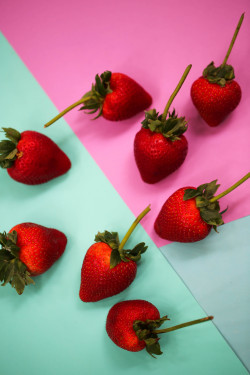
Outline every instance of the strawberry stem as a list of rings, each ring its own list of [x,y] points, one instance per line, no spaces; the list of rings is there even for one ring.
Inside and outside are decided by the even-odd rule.
[[[240,18],[240,19],[238,23],[232,39],[228,50],[223,62],[221,66],[222,67],[224,67],[226,65],[227,61],[232,49],[236,39],[242,23],[244,18],[244,13],[243,13]]]
[[[215,317],[211,316],[210,316],[203,318],[192,321],[191,321],[181,324],[171,327],[165,329],[157,330],[152,331],[153,334],[157,334],[170,332],[176,330],[189,326],[205,322],[213,319]]]
[[[145,208],[135,220],[122,240],[120,244],[118,249],[119,251],[122,250],[127,241],[137,225],[147,213],[151,210],[150,205],[149,206]]]
[[[44,128],[46,128],[51,125],[66,114],[67,113],[74,108],[79,105],[82,104],[88,100],[89,100],[93,97],[90,96],[88,97],[86,97],[82,98],[65,109],[56,116],[54,118],[44,125]]]
[[[191,64],[189,65],[188,65],[183,74],[176,88],[170,97],[166,105],[166,106],[162,115],[162,120],[166,120],[167,115],[170,107],[175,97],[179,91],[183,84],[192,66]]]
[[[249,178],[250,178],[250,173],[247,173],[246,175],[233,185],[229,188],[223,192],[216,196],[211,199],[210,200],[211,204],[212,203],[223,197],[232,191],[244,182]]]

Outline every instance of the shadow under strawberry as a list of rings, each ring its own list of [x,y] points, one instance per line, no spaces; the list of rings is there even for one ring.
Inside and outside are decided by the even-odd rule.
[[[98,122],[93,122],[93,120],[86,121],[83,123],[81,118],[74,119],[74,123],[72,127],[80,140],[85,144],[85,139],[89,140],[93,140],[93,144],[95,141],[96,147],[101,142],[106,142],[110,145],[115,142],[119,142],[120,137],[125,144],[124,136],[128,135],[133,127],[137,127],[138,122],[141,121],[143,114],[140,112],[131,118],[120,122],[119,126],[114,126],[113,122],[108,122],[104,119],[100,118]]]

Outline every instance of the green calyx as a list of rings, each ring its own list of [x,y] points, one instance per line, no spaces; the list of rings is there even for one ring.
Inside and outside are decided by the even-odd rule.
[[[203,73],[203,77],[209,81],[211,83],[215,83],[223,87],[225,86],[227,82],[232,80],[235,78],[234,71],[233,67],[231,65],[223,64],[216,68],[214,65],[214,62],[212,62],[204,69]]]
[[[220,206],[218,201],[211,202],[212,198],[214,198],[214,194],[218,189],[220,185],[217,184],[217,180],[212,181],[212,182],[200,185],[197,189],[186,189],[183,199],[185,201],[190,199],[195,198],[196,203],[196,207],[199,209],[201,217],[207,224],[212,225],[215,230],[218,228],[216,227],[224,224],[222,217],[222,215],[226,210],[220,212]]]
[[[117,232],[110,232],[106,231],[102,233],[98,232],[96,236],[95,237],[95,242],[102,242],[108,244],[111,248],[112,250],[110,260],[110,267],[111,269],[118,265],[121,261],[128,262],[131,260],[135,261],[139,261],[141,257],[141,254],[145,252],[146,251],[148,247],[147,246],[146,247],[144,242],[138,244],[131,250],[127,250],[123,249],[120,245],[119,236]]]
[[[144,340],[146,345],[146,349],[150,355],[154,357],[153,354],[160,355],[162,354],[158,341],[159,341],[158,334],[167,333],[187,327],[209,321],[213,319],[213,316],[209,316],[180,324],[170,327],[163,329],[157,329],[167,320],[169,320],[167,316],[165,316],[157,320],[152,320],[140,321],[138,320],[133,322],[133,328],[139,340]]]
[[[103,72],[99,77],[98,73],[95,77],[95,84],[92,84],[92,89],[83,96],[82,99],[86,98],[86,101],[84,101],[83,106],[79,109],[82,110],[89,110],[88,114],[91,114],[96,113],[99,109],[99,112],[95,119],[101,116],[102,114],[102,109],[104,100],[107,94],[112,93],[112,91],[110,88],[110,81],[112,72],[108,71]]]
[[[14,287],[19,295],[23,293],[25,286],[30,284],[34,284],[34,282],[31,278],[26,266],[19,258],[19,254],[20,248],[16,245],[17,241],[17,232],[13,230],[13,232],[6,234],[6,232],[0,233],[0,281],[3,282],[2,287],[9,283]]]
[[[180,140],[180,136],[187,130],[187,122],[184,117],[178,117],[174,109],[172,113],[168,112],[168,116],[165,120],[162,115],[154,109],[151,110],[145,112],[145,118],[142,122],[142,128],[149,129],[153,132],[160,133],[166,138],[170,139],[172,141]]]
[[[5,133],[5,137],[9,139],[0,141],[0,167],[3,168],[10,168],[14,163],[14,162],[17,158],[18,151],[17,149],[17,145],[20,139],[21,139],[21,135],[19,132],[12,128],[2,128]]]
[[[144,340],[146,347],[147,352],[153,357],[155,358],[154,354],[155,355],[161,355],[162,353],[159,342],[158,334],[153,332],[158,328],[167,320],[170,320],[165,316],[157,320],[150,320],[142,321],[138,320],[134,321],[133,326],[133,328],[139,340]]]

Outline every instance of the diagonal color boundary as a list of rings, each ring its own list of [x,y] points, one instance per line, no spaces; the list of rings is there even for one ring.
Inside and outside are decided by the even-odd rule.
[[[1,351],[1,370],[4,375],[13,375],[17,372],[37,375],[58,373],[65,375],[70,372],[77,375],[83,372],[90,374],[135,374],[178,374],[206,375],[227,373],[245,375],[245,368],[216,328],[211,322],[173,333],[160,340],[165,354],[155,362],[145,351],[134,354],[124,351],[117,347],[110,341],[105,332],[105,321],[108,310],[114,303],[126,299],[147,299],[158,307],[162,315],[169,314],[172,325],[203,316],[204,312],[176,273],[163,257],[141,226],[138,227],[128,246],[144,240],[150,246],[139,267],[137,277],[133,285],[121,294],[95,304],[83,304],[78,297],[81,263],[86,250],[93,241],[93,237],[98,230],[116,230],[123,235],[134,217],[120,197],[69,127],[65,124],[60,130],[52,128],[48,134],[68,155],[72,162],[72,168],[67,175],[40,186],[26,186],[11,180],[5,171],[1,171],[1,230],[8,230],[15,224],[27,221],[34,222],[61,230],[68,236],[68,244],[64,255],[48,272],[36,279],[36,286],[28,288],[20,298],[9,286],[0,289],[1,316],[0,334],[4,341]],[[45,112],[51,112],[55,107],[4,38],[0,36],[2,56],[0,64],[1,86],[1,123],[5,126],[15,127],[20,131],[28,129],[40,130],[40,116]],[[11,360],[15,352],[15,361]]]

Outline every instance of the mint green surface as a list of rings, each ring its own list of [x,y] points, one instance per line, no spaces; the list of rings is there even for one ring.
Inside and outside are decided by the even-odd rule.
[[[141,241],[145,241],[149,248],[138,268],[138,273],[135,281],[128,289],[119,295],[96,303],[85,304],[78,298],[81,265],[85,252],[92,243],[95,233],[105,229],[119,232],[122,237],[134,219],[132,214],[66,123],[44,130],[42,124],[55,112],[55,108],[38,84],[3,37],[1,35],[0,40],[1,47],[0,76],[1,85],[0,96],[1,109],[0,113],[1,127],[15,127],[19,130],[37,130],[49,136],[65,151],[72,161],[72,168],[69,173],[44,185],[36,186],[26,186],[13,181],[4,170],[0,171],[1,212],[0,229],[8,231],[16,224],[29,221],[61,230],[68,236],[68,243],[64,255],[47,273],[36,278],[36,285],[28,287],[22,296],[18,296],[14,290],[9,286],[0,289],[0,335],[1,339],[0,368],[0,375],[33,375],[72,374],[76,375],[151,374],[185,375],[247,374],[246,370],[211,321],[171,333],[161,338],[161,344],[164,354],[156,360],[152,358],[144,351],[137,353],[131,353],[116,347],[108,337],[105,330],[105,321],[109,308],[119,301],[129,299],[145,299],[155,304],[163,315],[168,314],[171,319],[171,325],[199,318],[205,315],[202,309],[139,224],[128,244],[132,246]]]

